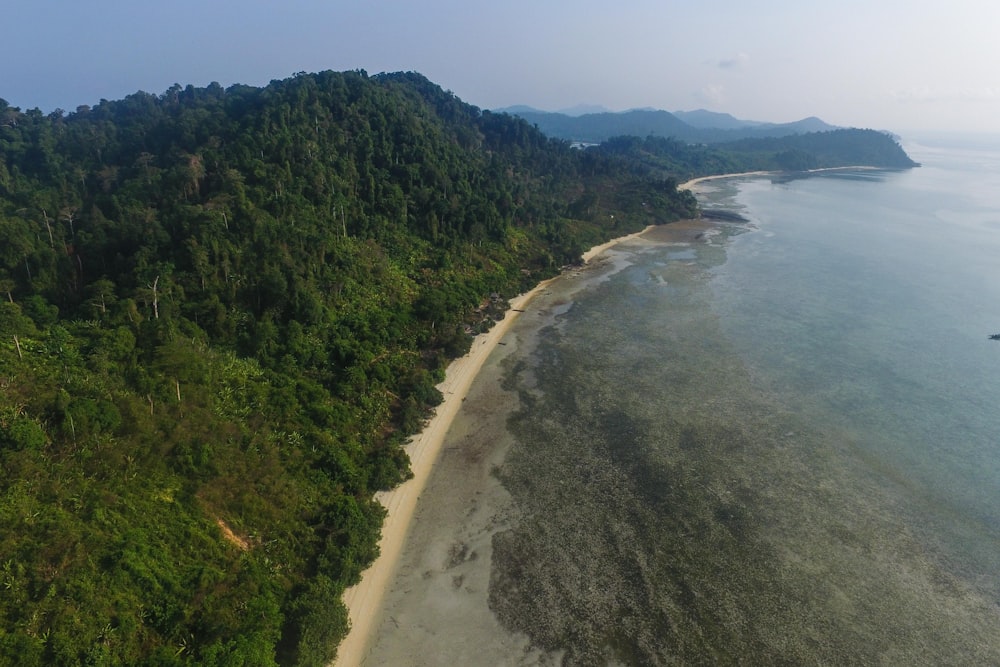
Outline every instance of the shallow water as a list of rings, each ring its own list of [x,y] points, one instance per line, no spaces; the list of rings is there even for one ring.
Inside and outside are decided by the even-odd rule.
[[[750,222],[720,225],[692,245],[629,243],[612,251],[613,268],[572,297],[572,306],[553,313],[537,339],[506,359],[505,387],[520,396],[520,407],[507,422],[513,441],[497,475],[512,498],[514,518],[494,536],[489,604],[507,628],[528,634],[535,646],[564,656],[564,664],[1000,664],[1000,484],[1000,344],[986,338],[1000,329],[1000,243],[1000,153],[915,145],[907,148],[925,167],[907,172],[857,172],[786,181],[763,179],[715,182],[699,193],[705,205],[738,209]]]

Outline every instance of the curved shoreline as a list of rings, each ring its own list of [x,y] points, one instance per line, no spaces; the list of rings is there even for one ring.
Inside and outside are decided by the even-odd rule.
[[[607,250],[619,244],[638,237],[657,227],[657,225],[649,225],[640,231],[613,239],[603,244],[595,246],[583,253],[581,257],[584,264],[589,262]],[[531,293],[538,289],[534,288]],[[548,284],[548,280],[543,284]]]
[[[388,510],[379,544],[380,555],[362,575],[360,583],[347,589],[343,597],[350,622],[350,631],[338,647],[334,667],[355,667],[362,664],[372,639],[373,624],[399,562],[418,500],[426,487],[449,429],[483,364],[531,300],[560,276],[541,282],[529,291],[510,300],[510,308],[502,319],[487,332],[476,336],[468,354],[451,362],[446,370],[445,379],[437,388],[442,392],[443,400],[423,430],[411,439],[405,447],[410,460],[413,477],[394,489],[376,494],[376,499]],[[615,245],[637,237],[655,226],[651,226],[641,231],[617,238],[592,248],[581,255],[583,262],[587,263]]]

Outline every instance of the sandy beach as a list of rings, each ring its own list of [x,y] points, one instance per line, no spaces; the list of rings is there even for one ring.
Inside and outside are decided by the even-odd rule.
[[[462,615],[477,607],[487,614],[476,623],[480,627],[489,628],[489,638],[500,642],[502,653],[521,654],[521,664],[536,664],[537,660],[526,659],[530,652],[525,639],[510,638],[490,614],[485,597],[489,577],[489,535],[496,530],[497,508],[502,505],[502,488],[492,488],[495,498],[476,500],[491,490],[491,487],[500,487],[492,478],[493,456],[502,456],[503,446],[492,447],[478,463],[478,474],[469,475],[467,461],[461,464],[461,472],[443,472],[441,484],[446,487],[437,493],[432,487],[429,497],[450,496],[442,502],[458,515],[458,520],[444,520],[443,531],[455,530],[477,533],[484,539],[469,547],[470,540],[447,536],[410,535],[415,512],[442,457],[442,447],[448,439],[462,439],[464,430],[479,429],[475,439],[484,440],[483,428],[491,430],[485,440],[494,441],[503,437],[503,411],[491,409],[504,399],[486,388],[482,390],[490,395],[464,405],[474,382],[500,341],[512,351],[518,344],[508,334],[523,311],[538,315],[528,308],[539,295],[547,295],[549,303],[536,304],[539,310],[564,303],[574,288],[574,273],[542,282],[530,291],[510,300],[511,310],[487,333],[476,336],[469,354],[452,362],[447,369],[445,380],[438,387],[445,397],[424,429],[406,447],[414,477],[393,490],[377,494],[377,498],[389,510],[381,532],[380,557],[363,573],[361,582],[344,592],[352,629],[339,647],[335,667],[353,667],[358,665],[390,664],[386,662],[406,656],[372,656],[372,642],[380,634],[379,625],[402,625],[400,620],[384,613],[395,575],[402,568],[419,566],[401,562],[405,546],[416,553],[433,553],[454,565],[482,558],[475,573],[448,575],[481,579],[473,591],[482,598],[477,605],[464,605]],[[656,242],[689,241],[704,228],[699,221],[682,221],[665,226],[651,226],[641,231],[611,240],[582,254],[583,263],[598,264],[594,261],[617,245],[652,233]],[[476,406],[486,406],[476,418],[455,424],[459,411],[476,412]],[[553,283],[565,277],[571,278],[562,283],[567,294],[552,296]],[[464,477],[468,481],[464,493],[455,492],[455,480]],[[410,650],[419,639],[411,637],[405,643]],[[421,545],[407,547],[407,541],[421,540]],[[482,517],[471,516],[479,506]],[[434,507],[431,512],[449,511]],[[426,572],[422,578],[432,579]]]

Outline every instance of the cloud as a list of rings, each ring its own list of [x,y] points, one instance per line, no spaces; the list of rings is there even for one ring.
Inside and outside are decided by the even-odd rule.
[[[743,65],[749,60],[749,55],[745,53],[741,52],[732,57],[718,61],[717,66],[721,69],[731,70],[740,68]]]
[[[988,102],[1000,100],[1000,88],[987,86],[956,89],[937,89],[924,86],[889,91],[889,98],[901,102],[935,103],[944,102]]]
[[[695,96],[700,103],[716,107],[717,109],[726,99],[726,92],[724,87],[719,84],[708,84],[698,91]]]

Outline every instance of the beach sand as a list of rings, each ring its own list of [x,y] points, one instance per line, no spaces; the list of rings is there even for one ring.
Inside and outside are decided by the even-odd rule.
[[[472,388],[454,419],[411,521],[406,537],[397,555],[396,569],[384,584],[382,605],[369,618],[371,627],[362,659],[355,663],[368,667],[379,665],[429,666],[433,665],[540,664],[538,655],[534,658],[526,637],[513,635],[503,628],[488,606],[493,533],[507,528],[513,512],[511,499],[493,474],[511,444],[505,426],[508,413],[517,406],[517,398],[501,387],[504,359],[517,350],[519,336],[509,332],[481,369]],[[531,307],[513,330],[539,316]]]
[[[344,597],[351,622],[351,631],[339,648],[336,666],[484,664],[508,665],[548,665],[558,658],[532,649],[526,636],[507,632],[488,607],[492,535],[508,526],[512,510],[507,493],[493,474],[510,445],[506,417],[519,405],[517,396],[501,388],[504,359],[523,345],[530,347],[542,328],[571,303],[573,293],[612,271],[619,262],[604,253],[618,244],[690,242],[700,237],[707,225],[699,221],[682,221],[632,234],[593,248],[583,255],[586,266],[540,284],[530,292],[511,300],[511,311],[487,333],[475,337],[470,354],[451,363],[440,388],[445,398],[423,431],[407,445],[414,477],[396,489],[377,495],[387,510],[378,559],[363,575],[361,583],[347,590]]]
[[[751,171],[749,172],[731,173],[727,174],[713,175],[695,178],[678,185],[678,190],[690,190],[700,183],[716,180],[739,177],[762,176],[772,175],[778,172],[768,171]]]

